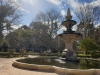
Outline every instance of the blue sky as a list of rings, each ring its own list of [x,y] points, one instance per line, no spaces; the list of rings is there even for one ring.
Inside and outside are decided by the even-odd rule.
[[[35,17],[39,12],[44,11],[48,10],[46,9],[54,8],[60,11],[63,16],[66,16],[67,12],[67,9],[70,8],[72,16],[73,16],[73,20],[77,21],[79,24],[79,20],[74,13],[74,12],[77,8],[78,7],[82,4],[84,3],[85,4],[89,3],[90,4],[94,5],[95,3],[95,6],[100,6],[100,0],[12,0],[18,3],[21,7],[19,9],[23,15],[22,19],[21,17],[22,20],[20,24],[18,25],[13,25],[12,27],[15,29],[17,29],[23,25],[29,25],[31,21],[32,22],[34,19],[35,21]],[[74,26],[73,29],[74,30],[78,27],[76,26]],[[3,31],[3,33],[7,33],[7,31]]]
[[[90,4],[95,3],[96,5],[100,5],[100,0],[14,0],[17,2],[21,5],[20,9],[23,14],[22,21],[21,23],[25,25],[29,25],[31,21],[35,19],[36,14],[42,11],[45,11],[46,9],[55,8],[60,11],[62,15],[66,15],[66,10],[67,12],[68,6],[71,10],[71,13],[73,17],[74,20],[77,20],[77,18],[74,13],[74,11],[77,7],[83,3],[92,3]]]

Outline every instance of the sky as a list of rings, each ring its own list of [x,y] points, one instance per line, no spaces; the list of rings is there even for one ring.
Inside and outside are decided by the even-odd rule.
[[[60,11],[63,16],[66,16],[67,13],[67,9],[70,8],[71,9],[71,13],[72,15],[74,20],[77,20],[77,18],[74,13],[74,11],[77,7],[83,3],[85,4],[88,3],[92,3],[90,4],[95,3],[97,6],[100,5],[100,0],[15,0],[16,2],[20,4],[21,7],[19,8],[22,14],[23,14],[22,21],[21,23],[24,25],[29,25],[31,21],[32,22],[34,19],[35,21],[35,17],[39,12],[49,10],[47,9],[54,8]]]
[[[67,12],[67,9],[70,8],[71,12],[73,18],[72,19],[78,22],[79,22],[79,20],[74,13],[74,12],[77,8],[78,7],[82,4],[84,3],[85,4],[89,3],[90,4],[95,4],[96,6],[100,6],[100,0],[13,0],[20,5],[20,9],[19,7],[20,12],[24,15],[23,16],[21,19],[21,23],[18,25],[17,26],[15,25],[12,27],[16,29],[22,26],[23,25],[28,25],[33,21],[35,20],[35,17],[38,13],[43,11],[43,12],[51,8],[54,8],[60,11],[63,16],[66,16]],[[75,31],[76,27],[76,26],[73,27]]]

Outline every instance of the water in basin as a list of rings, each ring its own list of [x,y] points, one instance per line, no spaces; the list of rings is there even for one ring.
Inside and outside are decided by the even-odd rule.
[[[94,60],[80,60],[80,62],[79,63],[67,61],[59,60],[61,59],[51,58],[43,58],[39,57],[41,58],[37,57],[39,58],[29,58],[17,60],[19,62],[21,62],[31,64],[45,65],[59,66],[58,67],[73,69],[100,69],[100,61]]]

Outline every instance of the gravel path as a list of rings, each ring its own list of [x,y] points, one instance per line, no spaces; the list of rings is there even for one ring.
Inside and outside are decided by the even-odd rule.
[[[0,58],[0,75],[58,75],[56,73],[42,72],[40,71],[28,70],[16,68],[12,66],[13,60],[16,58]]]

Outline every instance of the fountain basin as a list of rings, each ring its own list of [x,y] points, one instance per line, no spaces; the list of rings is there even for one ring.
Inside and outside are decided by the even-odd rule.
[[[13,66],[20,68],[27,69],[35,70],[42,71],[54,72],[58,74],[59,75],[100,75],[100,69],[87,69],[83,70],[77,69],[73,69],[63,68],[55,66],[45,65],[31,64],[24,63],[20,62],[18,62],[18,60],[25,59],[27,58],[21,58],[19,59],[15,59],[13,62]]]
[[[13,62],[13,66],[16,67],[24,69],[37,70],[41,71],[45,71],[54,72],[54,67],[53,66],[45,65],[40,65],[34,64],[30,64],[19,62],[18,61],[18,60],[25,59],[27,58],[21,58],[19,59],[15,59]]]

